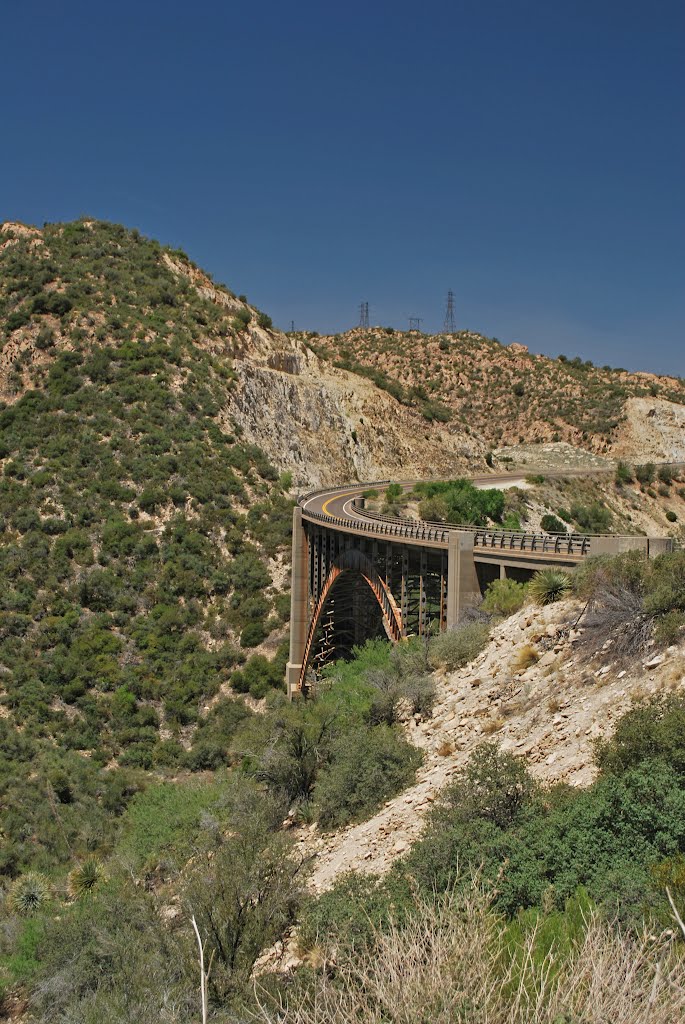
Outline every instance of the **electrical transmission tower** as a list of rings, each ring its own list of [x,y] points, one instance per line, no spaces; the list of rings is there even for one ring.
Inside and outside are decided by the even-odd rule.
[[[369,328],[369,302],[362,302],[360,305],[360,315],[359,326],[363,328]]]
[[[422,320],[424,318],[413,317],[409,317],[409,332],[415,330],[420,332]]]
[[[447,297],[446,312],[444,322],[444,331],[447,333],[455,333],[456,329],[454,315],[454,295],[452,290],[448,290]]]

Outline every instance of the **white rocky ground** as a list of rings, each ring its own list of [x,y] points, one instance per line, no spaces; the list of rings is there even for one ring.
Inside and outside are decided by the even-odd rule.
[[[437,698],[432,717],[426,721],[412,720],[406,724],[409,739],[426,753],[414,785],[387,803],[373,818],[332,835],[320,834],[314,825],[303,830],[298,842],[302,852],[317,854],[310,885],[317,893],[331,886],[339,875],[350,870],[384,873],[421,833],[426,812],[478,743],[489,738],[526,759],[534,776],[546,781],[564,781],[573,785],[586,785],[593,779],[592,741],[612,733],[614,724],[635,698],[685,687],[685,646],[670,648],[662,654],[647,656],[635,665],[613,666],[610,658],[584,665],[575,649],[579,632],[570,628],[582,610],[576,602],[569,601],[539,609],[529,606],[494,628],[490,645],[473,663],[454,673],[437,675]],[[533,648],[540,660],[526,669],[517,669],[517,660],[527,648]]]

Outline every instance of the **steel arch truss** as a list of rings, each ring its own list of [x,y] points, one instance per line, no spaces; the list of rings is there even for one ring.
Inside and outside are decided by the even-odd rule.
[[[370,591],[381,614],[382,626],[389,640],[397,643],[404,635],[402,615],[388,584],[380,575],[367,555],[355,548],[349,547],[337,553],[329,564],[320,550],[314,558],[315,564],[312,574],[311,598],[312,606],[299,683],[300,690],[304,692],[307,671],[312,661],[315,644],[320,628],[324,624],[324,613],[328,610],[331,616],[330,625],[332,629],[334,589],[340,590],[339,582],[344,578],[356,577],[356,581],[364,581],[366,591]]]

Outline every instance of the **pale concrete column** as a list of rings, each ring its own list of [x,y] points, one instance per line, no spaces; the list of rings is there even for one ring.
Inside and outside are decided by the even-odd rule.
[[[447,619],[446,623],[447,629],[454,627],[465,609],[476,605],[480,601],[481,595],[474,559],[474,539],[472,533],[451,531],[449,535],[448,552]]]
[[[288,698],[291,699],[298,687],[306,643],[309,623],[308,604],[308,543],[302,520],[302,508],[296,505],[293,511],[290,632],[290,650],[289,661],[286,667],[286,679]]]
[[[505,580],[507,577],[506,566],[502,563],[501,562],[499,567],[500,575],[500,580]]]

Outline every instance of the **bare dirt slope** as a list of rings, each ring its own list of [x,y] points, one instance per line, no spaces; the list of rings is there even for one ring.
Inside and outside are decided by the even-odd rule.
[[[626,403],[626,419],[619,429],[613,448],[614,454],[619,457],[631,459],[639,453],[641,460],[685,462],[685,406],[661,399],[653,398],[629,398]]]
[[[527,607],[495,628],[488,648],[471,664],[457,672],[437,676],[438,696],[432,717],[426,721],[410,721],[406,727],[410,740],[425,751],[425,759],[414,785],[386,804],[374,818],[331,835],[320,835],[314,826],[301,835],[301,848],[317,852],[311,887],[323,892],[345,871],[384,873],[421,833],[427,810],[466,761],[474,747],[486,738],[525,758],[536,778],[549,782],[563,781],[575,786],[586,785],[593,780],[593,741],[612,732],[614,724],[634,699],[658,692],[685,688],[685,648],[670,648],[662,655],[648,657],[631,666],[621,668],[600,660],[589,666],[583,663],[574,647],[578,633],[571,628],[582,608],[575,602],[569,601],[542,609]],[[526,671],[515,671],[516,659],[524,647],[531,646],[540,659]]]

